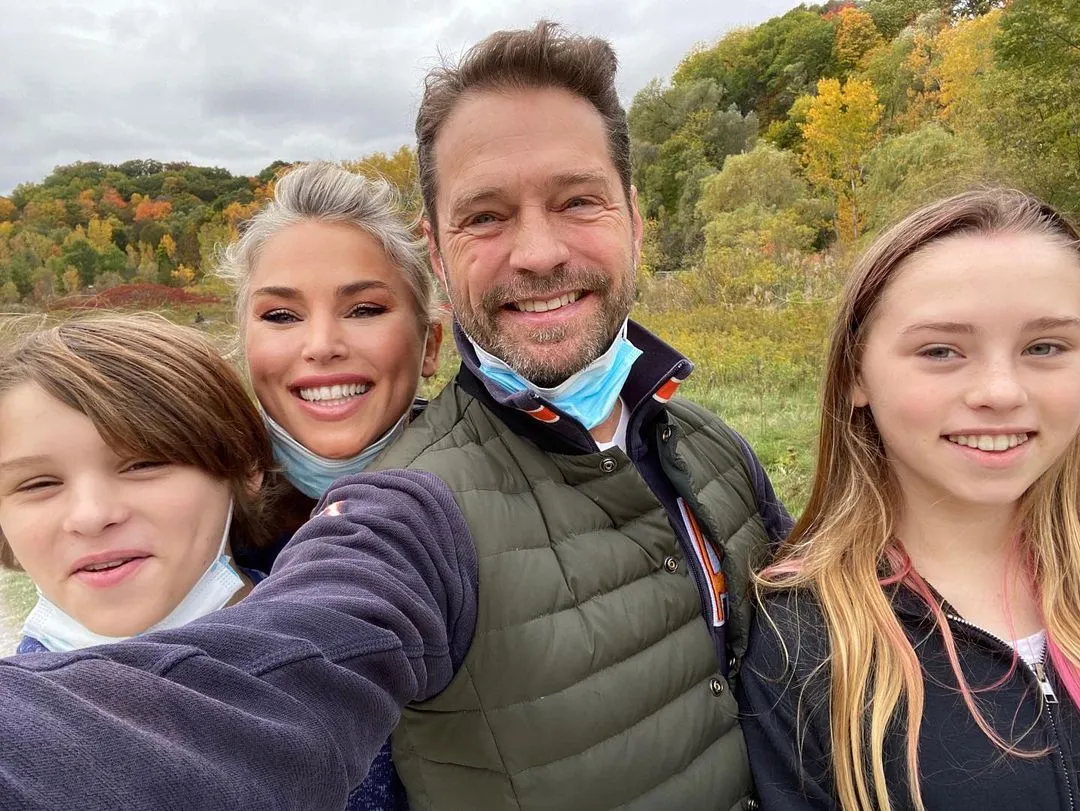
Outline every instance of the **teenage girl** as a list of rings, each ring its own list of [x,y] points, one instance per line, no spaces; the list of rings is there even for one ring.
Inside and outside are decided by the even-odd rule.
[[[964,194],[922,208],[882,235],[856,265],[844,291],[827,362],[816,475],[808,508],[772,563],[758,578],[761,606],[741,676],[744,726],[762,809],[1023,809],[1033,811],[1080,808],[1080,353],[1080,235],[1054,209],[1016,190],[989,190]]]

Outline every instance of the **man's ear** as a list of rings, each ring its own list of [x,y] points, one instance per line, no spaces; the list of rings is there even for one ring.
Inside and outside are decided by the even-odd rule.
[[[436,322],[429,327],[426,341],[424,349],[424,356],[421,373],[422,378],[428,378],[434,375],[438,369],[438,362],[439,352],[443,337],[443,324]]]
[[[640,258],[643,235],[644,228],[638,205],[638,193],[636,187],[632,185],[630,188],[630,196],[629,201],[632,227],[634,260],[635,268],[640,262]]]
[[[440,251],[437,242],[437,237],[431,223],[430,219],[425,217],[421,223],[424,236],[426,241],[429,260],[433,271],[443,286],[444,290],[447,289],[447,282]]]

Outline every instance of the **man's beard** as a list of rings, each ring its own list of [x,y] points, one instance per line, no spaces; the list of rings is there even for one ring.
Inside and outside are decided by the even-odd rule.
[[[608,274],[593,268],[561,268],[546,277],[521,272],[511,281],[487,291],[478,309],[470,308],[464,291],[453,291],[452,302],[455,316],[468,335],[484,350],[501,359],[525,379],[540,387],[555,387],[595,360],[607,350],[629,313],[635,298],[635,275],[631,267],[624,276],[625,282],[615,289]],[[568,289],[596,295],[600,304],[600,316],[584,326],[574,323],[532,330],[519,338],[500,331],[499,317],[507,303],[525,300],[540,300]],[[577,349],[568,355],[558,351],[560,345],[573,340]],[[555,351],[544,354],[544,345],[551,345]]]

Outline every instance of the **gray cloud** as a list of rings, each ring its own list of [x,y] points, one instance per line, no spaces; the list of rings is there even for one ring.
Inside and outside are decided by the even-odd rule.
[[[240,0],[224,4],[213,0],[98,0],[78,3],[67,0],[24,0],[6,8],[0,38],[0,193],[44,177],[54,166],[79,160],[117,162],[140,157],[224,166],[234,172],[255,173],[276,159],[350,158],[412,142],[412,125],[423,75],[444,55],[452,59],[492,30],[529,26],[538,17],[557,19],[573,29],[610,38],[621,57],[620,92],[627,102],[651,77],[668,76],[695,42],[714,40],[733,27],[757,23],[794,6],[793,0],[757,0],[737,5],[723,0],[596,0],[588,4],[567,0],[520,0],[515,4],[457,0],[403,0],[387,2]]]

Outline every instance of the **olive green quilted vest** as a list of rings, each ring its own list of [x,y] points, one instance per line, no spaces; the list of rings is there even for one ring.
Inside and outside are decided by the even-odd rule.
[[[407,706],[392,740],[394,760],[414,810],[463,811],[597,811],[616,808],[667,811],[725,811],[744,807],[752,783],[731,687],[719,672],[715,647],[697,589],[665,511],[625,455],[617,449],[586,455],[550,455],[514,433],[480,402],[452,383],[378,463],[379,469],[406,467],[433,472],[448,483],[472,531],[479,564],[479,603],[475,635],[464,663],[447,688],[433,699]],[[738,656],[744,651],[749,605],[745,597],[749,559],[767,540],[737,442],[723,423],[700,408],[676,399],[668,405],[669,422],[656,428],[666,471],[694,491],[697,519],[724,547],[730,602],[729,641]]]

